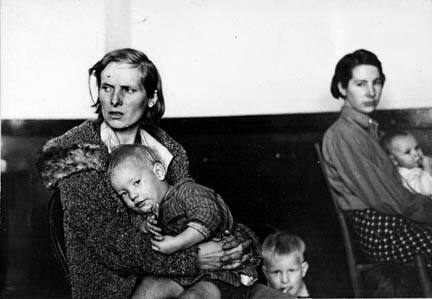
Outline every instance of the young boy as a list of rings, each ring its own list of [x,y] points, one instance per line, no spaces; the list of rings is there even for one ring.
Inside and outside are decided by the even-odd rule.
[[[413,135],[405,131],[399,130],[394,130],[386,133],[381,140],[381,145],[388,154],[392,162],[397,166],[405,187],[414,193],[419,193],[428,196],[432,196],[432,159],[424,155],[417,141]]]
[[[297,298],[305,297],[309,297],[309,293],[303,280],[308,270],[308,263],[304,260],[305,244],[298,236],[288,234],[287,232],[277,232],[268,236],[265,240],[262,246],[263,264],[262,269],[269,286],[278,290],[284,293],[288,293]]]
[[[113,151],[108,169],[108,173],[112,186],[129,208],[141,215],[145,215],[145,220],[141,228],[144,232],[153,234],[152,249],[163,254],[170,254],[187,248],[213,237],[221,237],[224,231],[233,229],[235,225],[228,207],[219,195],[209,188],[197,184],[190,179],[184,179],[172,186],[165,180],[166,170],[154,152],[148,147],[142,145],[134,144],[120,146]],[[144,278],[135,294],[139,293],[143,298],[169,298],[190,295],[199,296],[205,298],[219,298],[224,296],[223,292],[227,284],[237,286],[241,284],[250,285],[256,281],[257,273],[253,263],[258,264],[258,260],[254,260],[237,270],[207,272],[197,277],[178,277],[174,279],[149,276]]]

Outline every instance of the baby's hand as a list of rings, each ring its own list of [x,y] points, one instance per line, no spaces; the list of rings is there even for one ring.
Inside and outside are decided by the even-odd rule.
[[[180,248],[179,249],[178,239],[175,237],[167,235],[162,235],[160,234],[151,239],[152,247],[153,250],[162,253],[166,255],[169,255],[178,251]]]
[[[432,175],[432,157],[427,156],[423,156],[421,162],[423,169],[427,172]]]
[[[145,222],[144,220],[140,227],[141,230],[146,233],[150,233],[156,236],[159,235],[161,235],[162,229],[159,227],[157,225],[156,215],[152,215],[146,218]]]

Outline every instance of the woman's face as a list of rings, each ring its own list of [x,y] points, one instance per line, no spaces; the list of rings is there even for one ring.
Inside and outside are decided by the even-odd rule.
[[[103,118],[113,130],[120,130],[137,126],[148,104],[148,100],[146,92],[140,81],[140,73],[137,68],[125,63],[110,62],[101,73],[101,81],[99,91],[99,97]]]
[[[370,65],[359,65],[352,69],[352,77],[349,81],[346,89],[339,83],[338,87],[342,95],[345,95],[345,104],[357,111],[364,114],[369,114],[375,110],[379,102],[383,86],[380,73],[377,67]]]

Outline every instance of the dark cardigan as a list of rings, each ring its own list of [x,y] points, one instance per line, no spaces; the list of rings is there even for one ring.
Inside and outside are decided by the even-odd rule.
[[[149,235],[139,232],[131,223],[131,213],[115,193],[111,187],[106,174],[106,168],[109,156],[107,149],[102,142],[98,134],[99,124],[95,121],[87,121],[59,137],[52,139],[46,144],[37,164],[43,181],[47,187],[60,189],[64,215],[64,229],[73,298],[127,298],[131,296],[138,276],[150,273],[163,276],[198,275],[197,247],[195,246],[169,256],[164,256],[152,250]],[[174,156],[169,168],[167,179],[173,184],[181,178],[188,176],[188,161],[184,149],[157,126],[146,126],[145,130],[165,146]]]

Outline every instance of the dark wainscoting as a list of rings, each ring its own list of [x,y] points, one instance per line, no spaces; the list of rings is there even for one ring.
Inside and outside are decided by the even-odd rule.
[[[306,114],[196,118],[179,118],[163,119],[161,126],[187,149],[190,160],[192,173],[198,182],[216,189],[229,204],[236,219],[254,229],[261,239],[275,228],[286,229],[305,238],[310,266],[307,281],[316,295],[322,297],[342,297],[351,296],[342,242],[328,193],[322,179],[312,143],[321,140],[324,131],[337,119],[338,113],[314,113]],[[63,133],[84,120],[2,120],[2,158],[8,162],[8,171],[2,174],[2,234],[1,263],[1,289],[12,297],[21,295],[25,292],[33,292],[42,298],[64,296],[65,289],[60,272],[52,257],[48,242],[46,211],[50,193],[41,185],[34,167],[34,162],[43,144],[49,139]],[[426,153],[432,153],[432,109],[418,109],[378,111],[374,116],[380,123],[382,129],[397,127],[412,131],[419,139]]]

